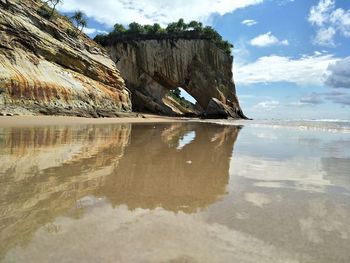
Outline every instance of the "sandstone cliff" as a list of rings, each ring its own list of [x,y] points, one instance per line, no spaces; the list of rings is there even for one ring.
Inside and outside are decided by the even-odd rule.
[[[192,113],[197,114],[201,113],[207,117],[221,117],[245,118],[238,101],[232,76],[232,64],[233,60],[231,56],[219,48],[212,42],[206,39],[174,38],[161,37],[157,39],[139,36],[139,38],[124,38],[108,40],[105,44],[112,58],[117,64],[117,66],[126,82],[127,87],[131,90],[134,110],[147,111],[169,115]],[[186,111],[169,98],[169,90],[181,87],[194,97],[200,106],[198,111]]]
[[[44,114],[71,115],[91,117],[108,116],[117,116],[122,112],[131,112],[130,95],[114,63],[103,49],[94,42],[82,34],[78,37],[74,36],[75,29],[67,18],[57,15],[49,21],[38,14],[42,3],[36,0],[8,1],[0,0],[0,114],[6,115],[21,114]]]

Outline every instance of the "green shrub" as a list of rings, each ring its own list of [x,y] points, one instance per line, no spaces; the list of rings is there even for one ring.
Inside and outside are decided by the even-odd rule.
[[[179,88],[175,88],[175,89],[169,91],[169,96],[170,96],[181,105],[186,108],[194,110],[195,109],[195,105],[192,103],[188,101],[183,97],[181,96],[181,92]]]
[[[98,34],[94,37],[94,41],[101,44],[103,46],[105,46],[107,43],[108,35],[104,34]]]
[[[118,33],[125,33],[127,31],[125,27],[121,24],[116,24],[115,23],[113,32]]]
[[[168,24],[167,28],[163,28],[158,24],[156,23],[152,25],[142,25],[135,22],[129,24],[128,28],[126,28],[120,24],[115,24],[113,31],[106,35],[96,35],[94,40],[104,46],[110,43],[114,40],[123,39],[129,39],[160,37],[167,38],[165,37],[174,38],[192,38],[207,39],[213,42],[219,48],[229,55],[231,55],[231,50],[233,47],[233,45],[227,41],[223,40],[221,35],[213,28],[209,26],[203,27],[203,23],[195,21],[191,21],[190,23],[186,24],[183,19],[179,19],[179,21]]]
[[[47,5],[43,5],[37,10],[39,11],[37,11],[40,16],[46,19],[50,19],[51,17],[51,11]]]
[[[41,16],[47,19],[51,19],[53,16],[57,15],[56,7],[64,1],[62,0],[45,0],[47,1],[42,1],[43,3],[41,7],[39,8],[38,13]]]
[[[67,28],[66,31],[67,35],[71,37],[75,37],[73,38],[77,37],[77,32],[76,31],[69,28]]]

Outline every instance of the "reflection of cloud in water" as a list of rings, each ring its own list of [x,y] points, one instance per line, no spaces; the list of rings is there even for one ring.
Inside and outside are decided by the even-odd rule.
[[[190,143],[194,140],[196,133],[195,135],[195,131],[191,131],[189,132],[188,132],[180,139],[179,144],[177,148],[179,150],[180,150],[185,146]]]
[[[176,213],[159,208],[154,210],[142,209],[129,210],[124,206],[120,206],[113,209],[110,205],[99,202],[92,207],[78,220],[61,216],[52,223],[59,227],[59,232],[50,233],[43,227],[39,229],[30,244],[24,247],[18,247],[10,251],[5,258],[5,262],[13,260],[20,262],[66,262],[67,258],[71,262],[202,262],[297,262],[287,253],[249,235],[228,228],[222,225],[206,223],[200,215],[193,215],[180,212]],[[48,248],[55,248],[55,254]]]
[[[330,213],[329,208],[324,200],[320,199],[308,200],[309,209],[310,213],[308,217],[299,218],[299,222],[302,233],[306,236],[309,241],[317,244],[319,243],[323,243],[324,239],[322,233],[329,233],[334,232],[338,233],[338,237],[341,239],[348,240],[350,237],[350,226],[346,225],[338,219],[347,217],[347,211],[341,206],[336,207],[336,212]]]
[[[237,153],[266,159],[287,160],[296,157],[303,157],[308,158],[313,157],[318,158],[321,156],[329,155],[339,157],[346,155],[350,155],[350,140],[348,134],[338,134],[316,131],[301,131],[288,129],[254,128],[248,126],[244,128],[244,132],[240,134],[240,138],[237,150]]]
[[[334,184],[338,186],[347,188],[350,192],[350,158],[340,158],[330,157],[328,158],[323,158],[321,159],[322,163],[322,167],[323,169],[326,173],[325,178],[329,180]]]
[[[245,199],[249,202],[259,207],[263,207],[265,205],[270,203],[271,201],[267,195],[262,193],[246,193],[245,195]]]
[[[253,129],[250,127],[245,129],[240,135],[240,139],[235,151],[235,156],[232,160],[230,170],[232,174],[256,180],[255,185],[275,188],[278,187],[295,188],[300,190],[321,191],[325,191],[325,187],[332,186],[337,186],[350,190],[350,181],[347,180],[349,171],[350,141],[348,135],[344,134],[337,134],[321,132],[301,131],[296,131],[285,129],[269,129],[263,128],[263,131]],[[261,133],[271,134],[271,138],[267,140],[261,137]]]
[[[235,148],[235,154],[231,161],[230,172],[229,195],[221,202],[211,206],[207,218],[211,222],[220,223],[232,229],[238,229],[294,255],[298,255],[297,259],[302,262],[340,262],[350,262],[349,242],[350,238],[350,226],[349,222],[350,214],[350,183],[349,178],[350,164],[348,143],[350,143],[348,135],[320,132],[302,131],[283,129],[271,130],[277,139],[263,139],[259,131],[254,131],[245,127],[241,132]],[[225,216],[220,216],[225,212]]]
[[[325,186],[331,185],[330,181],[324,178],[325,172],[321,170],[319,160],[316,159],[310,160],[298,158],[282,161],[258,158],[250,156],[245,156],[239,155],[232,159],[231,164],[231,174],[254,180],[258,186],[265,186],[270,187],[270,183],[274,187],[293,188],[302,190],[317,191],[323,191]]]
[[[304,191],[297,188],[287,188],[283,186],[271,188],[269,184],[257,187],[256,183],[265,183],[256,179],[246,178],[232,175],[230,180],[231,190],[226,198],[210,207],[208,212],[203,215],[209,223],[224,225],[231,229],[241,231],[289,253],[301,262],[334,263],[350,262],[350,254],[348,248],[350,237],[350,227],[349,223],[350,213],[350,207],[349,196],[336,192],[330,193],[322,191]]]

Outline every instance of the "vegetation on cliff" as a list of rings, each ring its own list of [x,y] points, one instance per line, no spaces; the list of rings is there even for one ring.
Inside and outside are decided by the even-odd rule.
[[[63,0],[41,0],[40,3],[41,3],[40,7],[37,12],[40,16],[44,18],[49,20],[53,20],[54,18],[58,18],[60,17],[65,19],[70,22],[75,28],[76,29],[72,29],[71,27],[66,28],[66,33],[71,37],[76,37],[81,34],[83,30],[87,25],[88,21],[85,14],[81,11],[80,10],[76,10],[71,17],[65,16],[67,15],[62,16],[57,12],[56,8],[58,5],[63,3]]]
[[[174,99],[176,101],[182,106],[189,109],[194,110],[195,110],[195,105],[189,101],[187,100],[182,96],[181,97],[181,92],[179,88],[177,88],[170,90],[168,93],[168,95]]]
[[[179,19],[179,21],[168,24],[168,27],[163,28],[157,23],[150,25],[142,25],[135,22],[129,24],[128,28],[126,28],[120,24],[115,24],[113,31],[108,34],[100,34],[95,37],[94,40],[104,46],[112,43],[115,41],[122,41],[140,39],[174,39],[178,38],[191,39],[208,39],[215,43],[217,47],[221,49],[227,54],[231,55],[231,49],[233,45],[227,41],[223,40],[222,36],[214,29],[212,27],[208,26],[203,27],[202,23],[195,21],[191,21],[189,24],[185,23],[183,19]]]
[[[57,15],[56,7],[60,4],[63,3],[63,0],[45,0],[41,2],[43,3],[38,11],[39,15],[40,15],[45,18],[50,20],[54,15]]]
[[[80,35],[82,31],[87,25],[87,19],[85,17],[84,13],[80,11],[75,11],[72,17],[70,18],[73,24],[75,24],[75,25],[77,29],[77,35]],[[80,26],[80,30],[79,28]]]

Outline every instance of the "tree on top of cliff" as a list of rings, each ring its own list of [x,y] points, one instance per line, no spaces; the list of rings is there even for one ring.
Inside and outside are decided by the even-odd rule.
[[[85,17],[84,13],[81,11],[75,11],[74,15],[71,18],[72,22],[76,25],[77,29],[78,30],[77,35],[81,34],[82,30],[87,26],[87,19]],[[80,26],[80,30],[79,28]]]
[[[152,25],[142,25],[135,22],[129,24],[128,28],[126,28],[120,24],[115,24],[113,31],[106,35],[100,34],[95,36],[94,40],[99,43],[103,45],[107,45],[110,41],[121,39],[133,39],[145,37],[146,38],[164,38],[168,37],[175,38],[193,38],[206,39],[210,40],[215,43],[217,47],[223,50],[227,54],[231,55],[231,48],[233,48],[233,45],[227,41],[223,40],[221,35],[213,28],[209,26],[203,27],[202,22],[192,21],[188,24],[183,21],[185,20],[181,18],[176,22],[170,23],[166,28],[162,28],[159,24],[156,23]]]
[[[125,27],[121,24],[115,24],[114,27],[114,31],[116,32],[125,33],[127,31]]]
[[[145,33],[145,29],[143,25],[142,27],[142,25],[135,22],[131,23],[130,22],[128,32],[133,33]]]
[[[55,13],[56,9],[56,8],[58,5],[63,3],[63,0],[45,0],[39,11],[39,14],[45,18],[50,19],[52,18]]]
[[[200,22],[194,21],[192,21],[188,24],[189,28],[191,28],[196,31],[200,32],[203,31],[203,24]]]
[[[178,22],[171,23],[166,27],[166,31],[169,33],[178,33],[183,32],[187,30],[189,26],[183,21],[185,20],[181,18]]]

